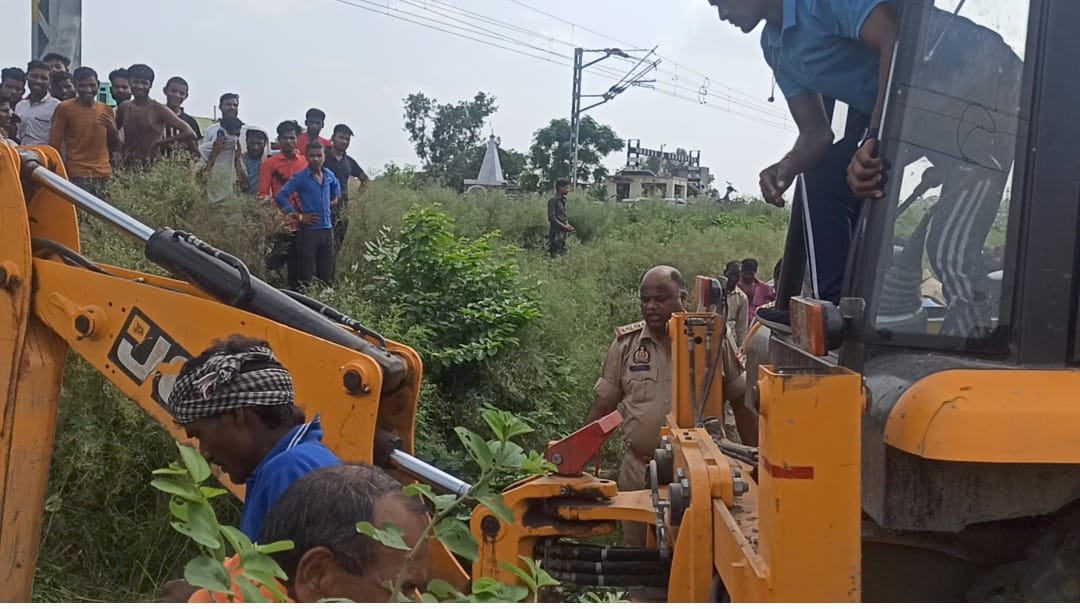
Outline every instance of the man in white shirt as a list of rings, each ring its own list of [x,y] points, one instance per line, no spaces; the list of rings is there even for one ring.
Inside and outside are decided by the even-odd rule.
[[[37,59],[29,63],[27,71],[29,90],[29,96],[17,104],[15,108],[15,114],[19,117],[20,121],[18,132],[20,142],[24,145],[48,145],[50,140],[52,116],[60,102],[49,94],[50,80],[50,65]]]

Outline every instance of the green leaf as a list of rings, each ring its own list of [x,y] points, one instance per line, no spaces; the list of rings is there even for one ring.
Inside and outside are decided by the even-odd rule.
[[[201,546],[214,550],[222,548],[219,535],[220,527],[212,510],[206,504],[190,503],[188,507],[188,521],[184,523],[172,522],[173,528],[192,539]]]
[[[266,555],[275,553],[294,549],[295,545],[293,541],[289,540],[282,540],[263,545],[262,544],[254,546],[257,551],[262,554],[266,554]]]
[[[537,582],[538,587],[558,585],[558,581],[551,577],[549,573],[541,567],[540,561],[524,556],[518,556],[522,561],[526,563],[533,578]]]
[[[174,517],[185,523],[188,521],[188,509],[187,504],[182,500],[174,497],[169,500],[168,505],[170,511]]]
[[[242,577],[246,578],[257,584],[261,584],[274,598],[278,602],[287,602],[288,598],[286,594],[281,591],[280,586],[284,578],[279,579],[269,573],[249,570],[245,567]]]
[[[201,483],[207,479],[211,473],[210,466],[200,453],[192,447],[178,443],[179,448],[183,462],[192,479],[197,484]]]
[[[487,443],[478,435],[462,427],[456,427],[455,431],[463,444],[468,449],[476,463],[480,466],[483,471],[491,469],[493,462],[493,457]]]
[[[518,471],[526,460],[526,456],[523,448],[512,442],[504,442],[493,440],[489,442],[489,448],[494,455],[498,456],[499,460],[495,465],[501,469],[506,469],[514,471]]]
[[[208,556],[200,556],[188,562],[184,570],[184,579],[193,586],[214,592],[231,593],[231,578],[225,566],[220,562]]]
[[[181,476],[187,475],[189,473],[185,469],[177,467],[169,467],[171,468],[158,469],[151,471],[152,475]]]
[[[250,552],[247,556],[242,556],[241,563],[245,572],[262,572],[284,581],[288,579],[287,575],[284,571],[274,559],[267,555],[256,552]]]
[[[195,486],[188,480],[177,480],[165,478],[159,478],[151,481],[151,486],[165,493],[183,498],[192,501],[199,501],[203,500],[203,496]]]
[[[495,593],[504,585],[491,577],[482,577],[473,584],[472,588],[472,592],[476,594]]]
[[[502,412],[494,410],[485,410],[480,414],[498,441],[503,442],[507,440],[509,430]]]
[[[437,538],[452,552],[471,562],[478,560],[479,548],[478,542],[472,535],[469,529],[464,522],[453,518],[447,518],[436,524],[434,531]]]
[[[431,501],[435,508],[436,512],[446,511],[456,501],[457,497],[453,495],[444,495],[436,494],[429,485],[420,483],[414,483],[404,488],[405,495],[411,497],[422,495]]]
[[[497,581],[489,577],[484,577],[473,584],[473,594],[478,602],[520,602],[528,597],[530,590],[523,586],[507,585]]]
[[[519,468],[522,473],[530,475],[540,474],[558,469],[555,465],[547,461],[545,456],[535,451],[530,451],[527,459],[521,463]]]
[[[404,487],[403,492],[408,497],[423,496],[432,499],[435,495],[435,494],[430,485],[425,483],[414,483]]]
[[[228,493],[229,492],[225,489],[213,487],[200,487],[200,490],[205,499],[211,499]]]
[[[240,596],[244,603],[263,603],[271,601],[263,595],[252,581],[246,577],[241,576],[236,579],[236,583],[240,590]]]
[[[515,575],[521,582],[527,586],[529,590],[535,594],[537,590],[537,584],[533,577],[517,566],[504,561],[499,561],[498,566],[503,569]]]
[[[478,492],[474,489],[474,495],[477,501],[486,507],[501,520],[508,524],[514,523],[514,513],[505,503],[502,496],[488,491],[482,493]]]
[[[507,441],[515,437],[527,434],[532,432],[533,428],[519,418],[508,412],[495,410],[485,410],[481,415],[498,440],[503,441]]]
[[[198,544],[209,549],[214,550],[219,549],[221,545],[219,539],[204,536],[202,531],[195,532],[188,524],[180,522],[171,523],[172,528],[183,535],[190,538]]]
[[[464,595],[452,585],[441,579],[434,579],[429,582],[427,586],[427,592],[435,598],[442,599],[459,599]]]
[[[243,532],[236,528],[228,525],[222,525],[219,530],[233,549],[235,553],[241,554],[247,551],[252,547],[252,543]]]
[[[392,548],[410,552],[411,548],[405,543],[403,533],[400,528],[392,524],[388,523],[384,530],[376,529],[371,523],[365,522],[361,522],[356,525],[357,532],[366,535],[375,539],[385,546]]]

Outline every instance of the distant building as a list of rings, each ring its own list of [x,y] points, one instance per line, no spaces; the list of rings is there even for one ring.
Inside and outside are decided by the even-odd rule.
[[[685,176],[671,175],[656,175],[652,170],[627,168],[609,177],[607,181],[607,197],[617,201],[632,200],[644,198],[671,199],[687,199],[701,195],[699,187]]]
[[[116,104],[116,100],[111,96],[111,84],[107,81],[101,83],[99,87],[98,100],[100,103],[104,103],[115,108]]]
[[[675,200],[684,200],[707,193],[713,179],[708,168],[700,166],[700,152],[681,149],[667,151],[644,148],[638,140],[628,140],[626,144],[627,154],[626,168],[607,178],[607,196],[617,201],[653,198]]]

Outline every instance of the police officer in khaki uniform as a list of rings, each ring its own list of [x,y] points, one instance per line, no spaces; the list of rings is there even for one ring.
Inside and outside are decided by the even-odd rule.
[[[624,417],[621,432],[626,447],[617,482],[620,491],[647,489],[646,466],[659,444],[660,430],[671,408],[672,386],[671,343],[667,330],[667,324],[673,313],[685,311],[687,295],[684,279],[678,270],[669,266],[657,266],[645,273],[640,285],[640,299],[643,321],[618,328],[605,360],[601,375],[594,388],[595,400],[586,420],[587,424],[610,413],[621,403]],[[724,341],[724,397],[733,404],[739,433],[744,442],[756,445],[757,434],[756,413],[747,413],[743,400],[745,376],[734,354],[729,352],[731,341]],[[628,546],[644,546],[646,529],[640,523],[624,523],[624,539]]]

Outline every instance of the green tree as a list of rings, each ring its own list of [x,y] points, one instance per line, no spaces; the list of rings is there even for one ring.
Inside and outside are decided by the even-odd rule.
[[[464,173],[468,166],[468,156],[482,142],[482,129],[486,119],[497,110],[495,97],[479,91],[473,99],[450,104],[440,104],[435,100],[418,91],[404,99],[405,130],[409,133],[409,139],[429,176],[455,188],[460,188],[462,180],[466,177]]]
[[[539,176],[539,188],[543,190],[550,189],[557,179],[568,177],[570,172],[571,154],[570,140],[571,136],[569,121],[565,119],[553,119],[549,125],[537,131],[534,135],[534,142],[530,149],[529,160]],[[609,153],[624,150],[624,143],[611,127],[599,123],[590,117],[584,117],[580,124],[578,181],[584,183],[601,183],[606,180],[608,173],[602,162]]]

